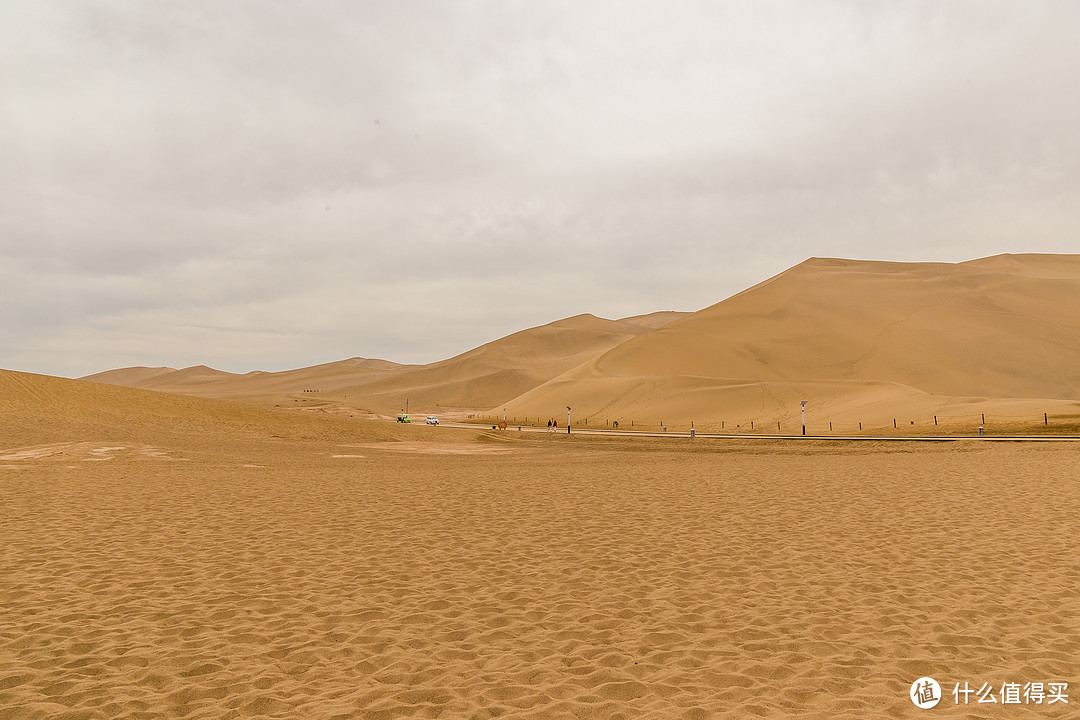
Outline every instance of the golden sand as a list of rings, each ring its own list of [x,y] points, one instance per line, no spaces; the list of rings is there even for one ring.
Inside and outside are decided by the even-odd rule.
[[[1080,482],[1076,473],[1080,447],[1067,444],[825,444],[587,438],[392,426],[376,438],[370,424],[266,411],[262,429],[246,409],[192,402],[150,425],[77,422],[52,443],[0,447],[0,716],[7,718],[575,718],[914,717],[908,686],[921,675],[938,678],[947,694],[936,712],[945,717],[1006,717],[1017,709],[953,705],[952,683],[1067,682],[1080,689]],[[1030,717],[1074,717],[1080,694],[1065,704],[1027,708]],[[152,395],[119,388],[125,408]],[[202,425],[192,411],[212,407],[220,418]]]

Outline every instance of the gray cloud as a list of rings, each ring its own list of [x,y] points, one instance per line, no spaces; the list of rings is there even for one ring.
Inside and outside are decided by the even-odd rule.
[[[954,261],[1000,252],[1076,252],[1080,101],[1080,6],[1070,2],[879,2],[631,3],[503,2],[268,3],[245,0],[157,5],[133,2],[15,2],[0,6],[0,308],[0,366],[70,375],[130,364],[209,364],[236,371],[293,367],[354,355],[430,362],[527,326],[586,311],[611,316],[707,306],[811,255]]]

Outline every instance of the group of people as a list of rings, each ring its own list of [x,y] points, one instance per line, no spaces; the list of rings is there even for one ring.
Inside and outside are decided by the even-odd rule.
[[[553,419],[548,421],[547,426],[549,432],[557,431],[558,427],[557,420]],[[614,421],[613,425],[614,429],[618,429],[619,425],[618,421]]]

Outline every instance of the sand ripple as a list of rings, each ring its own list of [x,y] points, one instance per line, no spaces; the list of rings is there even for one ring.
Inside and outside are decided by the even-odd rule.
[[[334,460],[331,445],[305,458],[265,456],[263,469],[244,461],[145,462],[137,448],[87,444],[79,458],[109,447],[110,462],[36,463],[32,471],[0,475],[0,714],[5,718],[522,718],[909,717],[915,712],[906,694],[912,680],[926,674],[945,681],[1071,681],[1080,692],[1079,547],[1074,525],[1080,511],[1075,451],[999,447],[977,452],[738,455],[579,451],[495,456],[376,452],[361,462]],[[1031,717],[1065,717],[1070,707],[1039,708]],[[33,456],[7,451],[7,463],[31,463]]]

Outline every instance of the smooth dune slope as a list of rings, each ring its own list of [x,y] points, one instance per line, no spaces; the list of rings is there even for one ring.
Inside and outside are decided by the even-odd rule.
[[[621,318],[618,322],[629,323],[651,329],[655,329],[669,324],[692,314],[688,312],[670,311],[660,311],[642,315]]]
[[[410,399],[410,407],[438,411],[449,409],[484,409],[517,396],[631,338],[650,332],[653,327],[683,315],[679,313],[659,313],[651,315],[615,321],[584,314],[515,333],[446,360],[400,372],[362,387],[344,388],[325,396],[380,413],[392,413],[403,407],[405,396]]]
[[[137,366],[133,367],[120,368],[97,373],[79,378],[79,380],[132,387],[139,387],[155,378],[177,372],[176,368],[166,367],[154,367]]]
[[[798,414],[800,399],[807,399],[839,420],[852,423],[858,416],[874,422],[978,405],[989,399],[1020,414],[1031,415],[1041,408],[1068,414],[1080,394],[1080,255],[1021,255],[992,257],[958,264],[873,262],[814,258],[724,301],[627,342],[507,404],[520,415],[550,414],[572,404],[585,414],[605,418],[671,419],[790,421]],[[1024,404],[1021,399],[1056,400]]]

